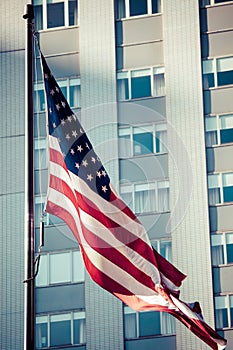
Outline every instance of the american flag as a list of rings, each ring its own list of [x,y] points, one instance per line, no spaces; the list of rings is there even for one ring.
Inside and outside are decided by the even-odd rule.
[[[81,125],[69,106],[56,81],[52,75],[42,54],[41,55],[47,103],[48,123],[48,141],[50,157],[49,164],[49,186],[46,207],[46,211],[61,218],[67,223],[79,243],[86,269],[95,282],[135,310],[151,310],[168,312],[177,318],[214,349],[224,349],[226,341],[221,337],[203,321],[200,308],[198,303],[188,304],[179,300],[179,287],[186,276],[154,250],[151,245],[146,231],[135,215],[117,195],[112,186],[108,175]]]

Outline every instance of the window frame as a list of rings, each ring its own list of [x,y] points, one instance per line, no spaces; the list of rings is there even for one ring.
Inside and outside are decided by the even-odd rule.
[[[63,250],[59,251],[49,252],[42,254],[41,253],[42,264],[44,259],[45,261],[46,276],[45,280],[46,279],[45,283],[41,283],[39,282],[40,272],[39,270],[38,277],[36,280],[36,287],[44,287],[58,285],[82,283],[85,281],[85,270],[83,261],[81,255],[81,251],[78,249],[74,249],[70,250]],[[52,277],[51,264],[52,264],[51,260],[53,256],[57,256],[65,253],[69,255],[70,273],[69,280],[63,281],[63,280],[56,282],[52,282],[51,277]],[[75,254],[79,254],[81,258],[81,260],[79,257],[79,262],[81,263],[80,268],[80,272],[79,276],[76,276],[75,271]]]
[[[118,129],[119,145],[121,142],[120,138],[125,136],[129,137],[129,151],[126,156],[121,154],[120,149],[120,144],[119,147],[119,157],[123,159],[134,157],[139,157],[143,156],[156,155],[166,154],[168,150],[164,150],[160,152],[157,151],[157,133],[162,131],[166,132],[165,141],[166,143],[167,139],[167,123],[165,122],[161,122],[159,123],[136,125],[132,125],[120,126]],[[136,154],[134,147],[135,147],[134,140],[134,135],[138,134],[138,133],[134,131],[138,129],[141,129],[143,135],[143,130],[145,130],[145,134],[149,132],[150,133],[152,134],[152,138],[153,150],[152,152],[144,153],[138,153]],[[166,148],[166,144],[164,144],[162,148]],[[142,144],[142,146],[146,147],[146,145]],[[159,140],[160,145],[161,144],[161,140]]]
[[[231,309],[233,309],[233,294],[226,294],[224,295],[220,294],[222,295],[217,295],[214,297],[215,313],[215,318],[216,328],[217,330],[224,329],[228,329],[232,328],[233,324],[233,320],[231,316]],[[227,321],[228,325],[224,327],[221,328],[217,326],[218,321],[217,320],[218,315],[217,314],[217,310],[223,310],[226,309],[227,311]],[[218,302],[218,298],[221,303],[221,299],[222,299],[225,298],[225,302],[226,308],[218,308],[217,306]],[[231,306],[232,303],[232,308]]]
[[[227,248],[228,244],[232,244],[232,243],[228,243],[229,240],[228,239],[229,236],[233,236],[233,232],[229,231],[225,232],[220,232],[212,233],[210,237],[211,241],[211,250],[212,262],[212,266],[216,267],[220,266],[224,266],[233,265],[233,260],[232,262],[228,262],[228,253]],[[213,261],[214,259],[213,247],[222,247],[222,256],[223,262],[218,264]],[[218,240],[222,242],[220,243],[222,244],[218,244]],[[217,239],[217,242],[214,241],[216,241]],[[231,238],[230,241],[231,242]],[[233,238],[232,241],[233,242]]]
[[[60,0],[55,2],[59,3],[63,3],[64,5],[64,25],[60,26],[49,27],[48,24],[48,12],[47,5],[49,4],[48,0],[40,0],[41,4],[35,4],[39,1],[35,0],[33,2],[34,7],[35,9],[37,5],[41,5],[42,7],[42,19],[41,17],[42,28],[38,29],[38,31],[49,30],[59,29],[63,28],[79,26],[80,21],[79,18],[79,0],[77,0],[77,20],[75,24],[71,25],[69,23],[69,0]],[[36,8],[35,11],[36,13]]]
[[[151,67],[145,67],[129,69],[125,70],[117,71],[116,75],[117,89],[117,101],[123,101],[143,99],[152,98],[164,97],[166,95],[165,78],[165,66],[153,66]],[[139,78],[149,76],[150,78],[150,95],[139,97],[133,97],[132,88],[132,79],[137,77]],[[161,89],[161,93],[156,94],[156,90],[155,85],[156,87],[155,79],[156,81],[156,75],[161,75],[162,73],[164,77],[163,80],[164,84]],[[125,90],[125,97],[123,97],[123,92],[121,91],[122,87],[120,85],[120,80],[125,80],[127,87],[128,91]],[[123,87],[126,88],[126,86]]]
[[[224,201],[224,188],[229,187],[223,185],[224,181],[224,176],[229,175],[233,176],[233,172],[223,172],[219,173],[209,173],[208,176],[208,202],[209,206],[230,205],[229,204],[233,203],[233,199],[232,197],[232,201]],[[219,203],[210,203],[210,194],[209,190],[212,188],[219,188]],[[210,184],[210,177],[212,176],[216,177],[219,186],[217,187],[211,187]],[[232,184],[231,188],[233,186]]]
[[[154,0],[147,0],[147,13],[135,15],[131,15],[130,12],[130,0],[124,0],[123,8],[123,12],[121,11],[125,15],[118,15],[118,5],[116,0],[115,4],[116,2],[115,12],[115,16],[116,20],[126,19],[133,18],[149,16],[161,14],[163,11],[163,9],[162,4],[163,4],[162,0],[158,0],[158,12],[152,12],[152,7],[153,9],[152,2]]]
[[[202,60],[202,71],[203,89],[204,91],[213,89],[220,88],[232,87],[233,83],[233,79],[231,83],[225,84],[219,84],[219,79],[218,74],[222,72],[226,72],[228,71],[233,72],[233,56],[222,56],[224,57],[219,57],[207,58]],[[222,71],[222,70],[218,68],[223,60],[232,60],[232,69]],[[207,74],[213,74],[213,82],[214,82],[213,86],[208,87],[208,83],[206,86],[206,82],[205,75]]]
[[[67,345],[82,345],[86,344],[86,314],[84,309],[78,309],[80,310],[75,310],[71,312],[67,311],[60,313],[36,314],[36,326],[39,324],[47,324],[47,346],[37,347],[37,349],[40,349],[53,347],[53,345],[51,345],[51,328],[52,318],[55,317],[61,317],[59,318],[66,317],[70,322],[70,338],[71,342],[68,344],[64,344]],[[84,319],[83,338],[83,342],[78,344],[74,342],[74,322],[77,316],[77,314],[80,314],[85,316],[80,319]],[[57,346],[63,346],[61,345],[57,345],[56,347],[57,349]]]

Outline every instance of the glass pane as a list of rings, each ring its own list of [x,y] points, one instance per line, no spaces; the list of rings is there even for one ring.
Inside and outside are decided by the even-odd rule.
[[[156,209],[155,192],[156,191],[152,190],[147,189],[149,190],[145,190],[137,191],[135,193],[135,212],[138,213],[149,212],[153,212],[157,211]]]
[[[212,254],[212,263],[213,265],[217,265],[224,264],[224,254],[223,245],[220,245],[216,246],[212,246],[211,250]]]
[[[134,155],[143,154],[153,153],[153,134],[148,132],[144,132],[146,133],[135,134],[133,135],[134,151]]]
[[[208,190],[209,204],[210,205],[214,205],[220,203],[220,189],[218,188],[211,188]]]
[[[133,198],[132,191],[130,194],[130,192],[128,193],[121,193],[121,197],[122,199],[131,210],[134,210],[133,205]]]
[[[36,348],[44,348],[48,346],[48,327],[47,323],[38,323],[40,324],[36,324]]]
[[[77,251],[73,252],[73,282],[83,282],[84,280],[84,266],[82,256],[80,251]]]
[[[73,107],[79,107],[81,106],[80,99],[80,85],[78,86],[70,86],[70,106]]]
[[[169,209],[169,188],[159,188],[158,191],[158,211],[161,212],[168,211]]]
[[[51,318],[50,329],[50,345],[53,346],[66,345],[71,344],[71,321],[69,320],[52,321],[52,319]]]
[[[141,336],[145,336],[156,335],[161,334],[160,315],[160,312],[156,312],[154,311],[152,312],[140,312],[139,315],[139,335]]]
[[[34,106],[34,110],[35,112],[44,111],[46,107],[45,105],[44,90],[42,89],[40,90],[38,90],[34,91],[34,102],[35,100]]]
[[[78,15],[77,0],[69,0],[69,26],[76,25],[78,24]]]
[[[117,96],[118,100],[128,100],[129,98],[129,91],[128,78],[123,78],[125,79],[118,79],[117,82]]]
[[[207,147],[211,147],[212,145],[216,145],[218,143],[217,140],[217,131],[209,131],[211,132],[206,132],[205,136],[206,146]]]
[[[161,0],[152,0],[152,13],[160,13],[161,11]]]
[[[175,334],[175,318],[171,315],[167,313],[163,312],[165,313],[161,313],[161,334]]]
[[[119,136],[118,143],[119,141],[119,157],[122,158],[126,158],[132,156],[131,151],[131,142],[130,135],[121,135],[123,136]]]
[[[233,186],[227,186],[223,188],[223,201],[224,203],[228,202],[232,202],[233,200]]]
[[[160,244],[160,254],[169,261],[171,262],[172,260],[172,242],[170,241],[161,241]]]
[[[61,3],[53,3],[47,4],[47,27],[50,28],[63,26],[65,25],[64,18],[64,2],[59,2]]]
[[[233,128],[231,129],[224,129],[220,130],[220,140],[221,144],[228,143],[229,143],[233,142]]]
[[[156,153],[168,152],[167,151],[167,146],[166,148],[167,140],[167,132],[166,130],[164,131],[157,131],[156,134]]]
[[[228,243],[226,247],[227,251],[227,263],[233,263],[233,243],[229,244]]]
[[[133,16],[147,14],[147,0],[129,0],[130,6],[130,16]]]
[[[125,337],[126,339],[135,338],[137,336],[136,323],[136,313],[134,312],[127,314],[124,315],[124,327]]]
[[[227,309],[220,309],[216,310],[216,328],[221,328],[228,327],[228,326]]]
[[[154,75],[154,87],[153,96],[157,97],[160,96],[164,96],[165,94],[165,82],[164,73],[160,73],[162,74],[158,74]]]
[[[51,254],[50,257],[50,283],[71,282],[71,265],[70,252],[67,252],[56,254]]]
[[[233,84],[233,70],[230,71],[220,72],[217,73],[218,81],[218,86],[229,85],[229,84]]]
[[[36,277],[36,286],[43,286],[48,285],[48,256],[46,255],[41,255],[40,259],[40,263],[38,275]]]
[[[48,167],[47,156],[47,149],[36,149],[34,153],[34,168],[37,169],[44,169]]]
[[[125,17],[125,0],[116,0],[115,3],[116,8],[115,9],[115,13],[116,19],[126,18]]]
[[[132,77],[131,80],[132,98],[138,98],[151,96],[151,89],[150,76],[144,76],[140,77]]]
[[[36,30],[38,31],[43,29],[43,12],[42,5],[37,5],[35,6],[34,7],[34,14],[35,18]]]
[[[78,319],[74,319],[74,344],[82,344],[86,342],[86,328],[85,319],[81,319],[82,318]]]
[[[214,73],[207,73],[209,74],[204,74],[203,77],[203,88],[206,89],[213,87],[214,87],[215,83],[214,85]]]

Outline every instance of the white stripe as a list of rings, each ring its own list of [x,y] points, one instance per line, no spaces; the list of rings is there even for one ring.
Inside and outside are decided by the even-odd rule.
[[[176,298],[174,296],[170,295],[171,298],[173,302],[181,312],[187,316],[191,319],[201,320],[202,321],[199,317],[198,314],[193,312],[187,305]]]
[[[161,301],[163,306],[168,303],[158,294],[142,284],[138,281],[132,276],[128,273],[120,268],[91,248],[86,241],[82,233],[77,216],[76,209],[71,201],[61,193],[50,188],[50,196],[49,200],[53,203],[69,211],[73,218],[76,224],[79,231],[79,235],[81,240],[81,244],[82,244],[89,259],[92,263],[97,268],[109,277],[114,280],[120,285],[121,285],[130,291],[135,295],[140,295],[140,299],[146,296],[151,298],[155,301],[153,303],[161,305]]]
[[[160,284],[160,276],[159,272],[156,267],[145,259],[134,250],[130,248],[117,239],[111,232],[108,228],[85,212],[80,209],[80,214],[81,220],[87,229],[100,238],[123,255],[135,266],[147,275],[153,280],[154,284]],[[103,247],[104,249],[104,242]]]

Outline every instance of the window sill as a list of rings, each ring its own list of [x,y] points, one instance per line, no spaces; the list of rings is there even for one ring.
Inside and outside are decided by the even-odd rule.
[[[158,13],[149,14],[145,14],[133,16],[125,17],[116,19],[116,22],[123,21],[123,22],[128,21],[130,21],[134,19],[139,19],[151,17],[157,17],[162,16],[162,12],[158,12]]]
[[[71,26],[65,26],[55,27],[49,28],[38,30],[38,33],[42,34],[45,33],[55,31],[59,31],[63,30],[62,31],[71,29],[78,28],[81,26],[79,25],[75,25]]]
[[[211,146],[207,146],[205,147],[209,149],[213,148],[217,148],[228,147],[233,146],[233,140],[232,142],[221,144],[216,144]]]

